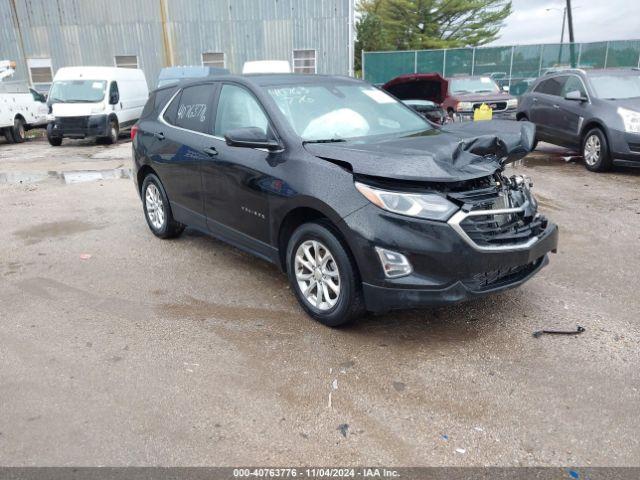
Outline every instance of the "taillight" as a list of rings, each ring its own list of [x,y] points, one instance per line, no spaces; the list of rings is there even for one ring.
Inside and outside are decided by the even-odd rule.
[[[131,139],[133,140],[138,132],[139,128],[140,127],[136,124],[135,123],[131,129],[130,134]]]

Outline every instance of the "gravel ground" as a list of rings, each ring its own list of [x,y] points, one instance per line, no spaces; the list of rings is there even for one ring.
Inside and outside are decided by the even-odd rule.
[[[397,465],[517,466],[524,465],[638,466],[640,457],[639,291],[640,247],[640,170],[620,169],[608,174],[591,174],[572,153],[545,145],[511,170],[532,176],[542,211],[561,226],[560,250],[545,270],[519,289],[458,306],[366,317],[346,328],[331,330],[309,320],[298,307],[283,275],[273,266],[189,229],[180,239],[165,242],[154,237],[145,225],[140,202],[126,171],[130,164],[130,145],[124,138],[117,147],[70,140],[57,149],[38,139],[19,145],[0,144],[0,447],[1,465]],[[578,323],[587,329],[582,335],[533,338],[531,333],[542,328],[575,328]]]

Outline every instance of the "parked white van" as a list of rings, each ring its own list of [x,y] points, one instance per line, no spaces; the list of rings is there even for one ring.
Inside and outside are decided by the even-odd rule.
[[[51,106],[52,118],[47,128],[47,135],[50,145],[60,146],[63,138],[79,138],[94,137],[107,143],[116,143],[120,132],[131,128],[139,118],[149,95],[146,79],[142,70],[111,67],[64,67],[57,71],[50,90],[47,103]]]

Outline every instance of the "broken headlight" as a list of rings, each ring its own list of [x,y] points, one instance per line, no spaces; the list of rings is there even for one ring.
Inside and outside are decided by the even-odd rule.
[[[376,188],[370,186],[359,182],[354,183],[359,192],[372,203],[385,210],[402,215],[433,220],[445,221],[449,219],[454,212],[458,210],[457,206],[442,196],[434,193],[427,193],[421,194],[390,191]]]

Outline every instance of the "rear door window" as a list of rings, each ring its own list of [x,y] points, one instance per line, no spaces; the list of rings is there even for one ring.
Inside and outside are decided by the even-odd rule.
[[[536,87],[535,92],[540,93],[557,96],[561,95],[562,88],[568,76],[559,76],[547,79],[543,81]]]
[[[214,84],[205,84],[188,87],[183,90],[179,100],[175,118],[175,125],[188,130],[204,133],[211,133],[211,128],[212,110],[211,103],[212,95],[214,88]]]

